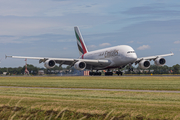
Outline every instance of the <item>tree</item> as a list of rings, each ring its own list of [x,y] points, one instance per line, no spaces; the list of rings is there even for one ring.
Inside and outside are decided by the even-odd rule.
[[[27,68],[29,72],[29,74],[37,75],[38,73],[39,68],[36,67],[30,64],[27,64]],[[26,66],[24,66],[21,71],[24,75],[25,67]]]
[[[175,74],[179,74],[180,72],[179,73],[180,67],[180,65],[178,64],[177,64],[172,67],[173,69],[173,73]]]

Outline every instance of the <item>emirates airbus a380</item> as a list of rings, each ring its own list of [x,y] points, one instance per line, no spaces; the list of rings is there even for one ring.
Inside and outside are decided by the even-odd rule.
[[[78,70],[82,70],[86,69],[91,70],[90,75],[101,75],[101,72],[98,72],[98,70],[105,70],[106,68],[107,72],[106,71],[105,75],[113,75],[113,72],[110,70],[116,68],[120,69],[116,72],[119,76],[120,73],[122,76],[122,72],[119,70],[123,68],[127,65],[138,64],[139,64],[139,68],[146,69],[150,67],[150,60],[154,60],[155,65],[159,66],[163,66],[166,62],[166,61],[163,57],[167,56],[171,56],[174,55],[173,53],[161,55],[151,56],[147,57],[137,58],[137,56],[133,48],[127,45],[121,45],[98,50],[89,52],[85,44],[82,36],[80,32],[78,27],[74,27],[76,39],[77,39],[77,44],[79,51],[80,55],[79,59],[59,58],[54,58],[38,57],[34,57],[14,56],[7,56],[5,57],[17,58],[30,59],[34,59],[39,60],[39,64],[43,62],[45,67],[48,68],[53,68],[57,63],[60,66],[64,64],[67,65],[74,66],[74,68]],[[94,73],[93,70],[97,70]]]

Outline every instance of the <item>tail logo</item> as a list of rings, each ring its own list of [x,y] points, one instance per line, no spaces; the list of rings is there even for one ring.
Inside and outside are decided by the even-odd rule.
[[[78,28],[79,27],[75,27],[75,33],[77,41],[77,45],[81,56],[82,55],[83,55],[88,52],[88,51],[84,43],[84,41]]]

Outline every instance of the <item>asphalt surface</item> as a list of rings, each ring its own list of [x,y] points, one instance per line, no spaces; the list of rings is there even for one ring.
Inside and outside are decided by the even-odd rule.
[[[135,92],[147,92],[162,93],[180,93],[180,91],[175,91],[161,90],[135,90],[121,89],[98,89],[84,88],[55,88],[41,87],[25,87],[11,86],[0,86],[0,88],[25,88],[34,89],[32,88],[39,89],[53,89],[68,90],[84,90],[99,91],[120,91]]]

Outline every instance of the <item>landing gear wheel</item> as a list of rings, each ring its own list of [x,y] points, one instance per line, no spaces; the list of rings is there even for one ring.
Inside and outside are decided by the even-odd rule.
[[[113,72],[105,72],[105,76],[112,76],[113,74]]]
[[[120,74],[122,77],[123,73],[124,72],[119,71],[116,71],[116,73],[119,77]]]
[[[92,76],[101,76],[101,72],[90,72],[89,75]]]
[[[133,71],[133,68],[129,68],[129,72]]]
[[[94,75],[94,72],[89,72],[89,75],[92,76]]]

